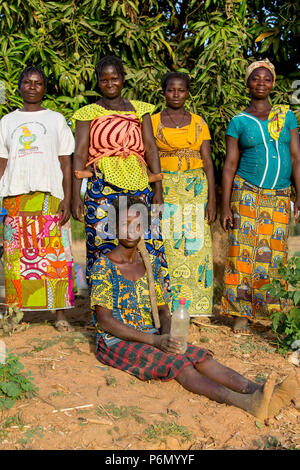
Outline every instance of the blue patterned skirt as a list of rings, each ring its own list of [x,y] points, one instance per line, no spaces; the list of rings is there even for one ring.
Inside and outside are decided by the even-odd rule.
[[[97,169],[93,176],[88,179],[87,188],[84,199],[85,211],[86,253],[87,258],[86,265],[86,270],[87,282],[89,279],[92,267],[95,261],[103,254],[108,254],[117,244],[117,240],[109,230],[108,223],[108,209],[114,200],[121,196],[132,196],[144,202],[149,209],[150,214],[153,192],[149,186],[142,190],[131,191],[120,188],[111,184],[104,180],[103,174]],[[158,256],[163,267],[167,268],[167,264],[164,247],[161,234],[159,217],[154,218],[151,214],[151,224],[144,236],[146,247],[151,255]],[[166,275],[165,282],[168,287],[169,284],[169,275]]]

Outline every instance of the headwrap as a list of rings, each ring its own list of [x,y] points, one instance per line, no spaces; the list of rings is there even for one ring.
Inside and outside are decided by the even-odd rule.
[[[263,67],[267,68],[271,73],[273,78],[273,86],[275,83],[276,76],[275,72],[275,68],[274,65],[270,62],[268,58],[266,58],[266,59],[254,62],[249,65],[246,71],[245,80],[247,85],[248,78],[254,70],[258,68]]]

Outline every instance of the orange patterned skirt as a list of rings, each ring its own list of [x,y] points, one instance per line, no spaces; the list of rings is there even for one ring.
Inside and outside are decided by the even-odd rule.
[[[14,305],[23,310],[54,310],[74,307],[73,277],[72,273],[73,267],[73,259],[71,253],[70,225],[59,226],[60,217],[57,213],[60,200],[48,193],[36,192],[22,195],[4,198],[3,207],[9,212],[4,220],[4,259],[6,304]]]
[[[269,318],[274,311],[280,310],[280,302],[265,291],[260,288],[278,276],[278,262],[286,263],[287,257],[287,242],[289,233],[290,211],[290,188],[269,190],[257,187],[247,182],[237,174],[234,180],[231,201],[231,208],[234,218],[233,228],[229,232],[229,247],[225,267],[223,296],[221,303],[221,314],[250,318]]]

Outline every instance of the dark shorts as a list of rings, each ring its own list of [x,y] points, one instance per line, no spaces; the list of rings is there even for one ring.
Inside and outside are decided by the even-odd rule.
[[[164,381],[168,381],[177,377],[181,370],[186,367],[191,365],[195,366],[196,364],[201,362],[205,359],[207,355],[212,355],[210,352],[188,343],[188,348],[184,355],[165,353],[158,349],[143,343],[121,341],[111,346],[107,346],[101,337],[98,343],[96,356],[99,361],[106,365],[128,372],[143,381],[147,381],[153,379]]]

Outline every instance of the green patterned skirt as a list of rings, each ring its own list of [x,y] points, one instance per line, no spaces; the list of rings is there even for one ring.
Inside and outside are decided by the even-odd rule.
[[[187,300],[186,305],[191,316],[207,316],[212,315],[213,297],[213,270],[211,229],[205,218],[205,209],[208,197],[208,188],[207,179],[203,168],[178,172],[164,172],[163,186],[164,196],[164,211],[161,223],[164,243],[169,271],[172,302],[172,312],[179,304],[179,298],[184,296]]]

